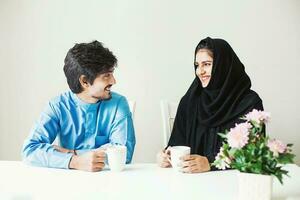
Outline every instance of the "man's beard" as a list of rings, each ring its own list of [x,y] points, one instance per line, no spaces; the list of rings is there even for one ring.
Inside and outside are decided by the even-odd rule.
[[[91,96],[94,98],[100,100],[109,100],[113,97],[112,96],[110,91],[108,94],[108,98],[107,95],[103,96],[105,95],[101,96]],[[104,91],[105,93],[107,92],[105,91]]]

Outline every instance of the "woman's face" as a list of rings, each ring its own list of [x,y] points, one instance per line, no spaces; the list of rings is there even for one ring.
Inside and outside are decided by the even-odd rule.
[[[212,67],[213,65],[213,60],[212,56],[209,55],[208,50],[202,49],[200,49],[196,54],[195,62],[196,70],[196,74],[200,80],[203,88],[207,87],[211,78]]]

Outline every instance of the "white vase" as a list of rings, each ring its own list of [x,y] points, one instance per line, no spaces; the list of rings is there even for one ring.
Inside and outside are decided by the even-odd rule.
[[[238,175],[238,200],[271,200],[272,192],[272,187],[273,177],[269,175],[262,175],[258,174],[246,173],[239,172]]]

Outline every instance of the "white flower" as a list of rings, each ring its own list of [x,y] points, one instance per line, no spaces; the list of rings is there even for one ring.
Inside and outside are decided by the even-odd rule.
[[[225,156],[223,152],[224,150],[221,146],[220,151],[215,158],[217,165],[216,163],[216,168],[223,170],[227,169],[225,168],[230,168],[230,166],[231,160],[227,157]]]

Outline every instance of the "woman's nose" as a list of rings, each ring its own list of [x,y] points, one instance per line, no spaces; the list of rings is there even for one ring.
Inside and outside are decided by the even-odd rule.
[[[200,74],[202,75],[206,73],[204,69],[205,68],[200,68]]]

